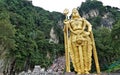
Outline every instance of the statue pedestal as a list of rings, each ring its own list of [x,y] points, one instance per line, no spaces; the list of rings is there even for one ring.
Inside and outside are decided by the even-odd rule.
[[[79,74],[80,75],[120,75],[120,73],[103,73],[97,74],[93,73],[95,74],[91,73],[93,74]],[[79,75],[77,74],[75,74],[75,72],[65,72],[65,74],[63,75]]]
[[[65,72],[65,75],[75,75],[75,72]]]

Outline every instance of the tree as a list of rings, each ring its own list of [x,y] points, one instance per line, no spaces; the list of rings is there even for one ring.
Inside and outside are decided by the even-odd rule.
[[[0,13],[0,59],[4,60],[4,70],[7,71],[7,70],[10,71],[9,68],[10,70],[9,66],[12,66],[10,64],[14,61],[10,59],[11,57],[11,51],[13,51],[14,50],[16,46],[14,38],[15,38],[15,31],[16,31],[14,27],[11,23],[9,19],[10,17],[9,18],[9,13],[6,11],[4,11]]]
[[[120,20],[118,20],[118,22],[113,26],[112,33],[112,40],[114,41],[112,41],[115,49],[120,50],[120,39],[119,41],[120,37],[120,33],[119,35],[120,31]]]
[[[111,31],[110,29],[103,27],[101,27],[96,30],[94,30],[95,39],[96,45],[96,47],[98,51],[97,50],[99,59],[101,70],[106,70],[111,63],[116,59],[117,54],[112,47]]]

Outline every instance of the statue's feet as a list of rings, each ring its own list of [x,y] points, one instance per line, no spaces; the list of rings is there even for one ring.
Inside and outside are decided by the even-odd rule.
[[[69,69],[67,72],[71,72]]]
[[[77,75],[80,75],[81,73],[82,72],[78,72]]]
[[[89,74],[89,72],[85,72],[85,74]]]

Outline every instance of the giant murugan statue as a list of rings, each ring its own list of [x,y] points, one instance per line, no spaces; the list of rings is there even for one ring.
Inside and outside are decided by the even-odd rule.
[[[96,49],[93,36],[92,31],[92,25],[85,19],[80,16],[77,9],[75,8],[72,10],[71,19],[68,19],[67,14],[69,13],[68,9],[65,9],[64,12],[65,16],[66,14],[66,19],[64,21],[64,30],[63,28],[64,33],[64,37],[65,49],[66,65],[66,71],[69,72],[70,72],[70,58],[72,61],[72,63],[75,71],[79,74],[89,74],[89,72],[91,69],[92,53],[93,53],[95,61],[97,72],[98,73],[100,73],[100,70],[98,60]]]

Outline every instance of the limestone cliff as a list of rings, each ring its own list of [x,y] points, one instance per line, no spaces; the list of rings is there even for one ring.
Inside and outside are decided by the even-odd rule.
[[[96,17],[99,15],[99,11],[97,9],[93,9],[91,10],[87,13],[86,14],[83,10],[83,15],[82,16],[87,19],[89,18]]]
[[[91,24],[92,22],[92,26],[93,24],[95,28],[101,26],[106,26],[104,27],[112,28],[114,22],[115,23],[116,22],[118,15],[117,15],[119,12],[119,8],[108,6],[104,6],[102,2],[98,1],[85,1],[87,2],[83,2],[82,4],[78,9],[82,17],[83,17],[89,20],[90,22]]]
[[[59,43],[59,39],[58,39],[56,34],[55,33],[54,27],[52,27],[50,31],[50,36],[49,43],[54,43],[58,44]]]
[[[89,20],[90,19],[98,17],[102,18],[98,21],[100,21],[100,26],[104,26],[110,28],[111,29],[113,24],[115,21],[115,20],[112,16],[114,15],[110,12],[107,12],[102,15],[98,13],[100,13],[98,9],[93,9],[91,10],[87,13],[86,14],[83,10],[83,14],[82,17],[83,17]]]

